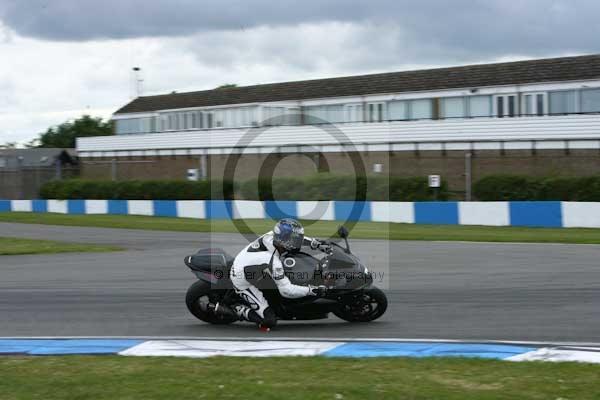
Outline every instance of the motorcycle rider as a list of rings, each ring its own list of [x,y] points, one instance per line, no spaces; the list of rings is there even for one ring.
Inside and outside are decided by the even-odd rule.
[[[306,286],[293,284],[285,274],[284,267],[282,261],[288,255],[299,251],[303,245],[309,245],[311,249],[326,252],[331,248],[326,243],[316,239],[305,237],[302,225],[294,219],[286,218],[277,222],[273,230],[263,235],[243,249],[235,258],[230,274],[231,279],[238,295],[244,300],[244,304],[235,305],[232,310],[240,319],[257,323],[261,328],[269,329],[277,324],[276,313],[270,307],[262,292],[254,285],[264,273],[269,274],[275,283],[280,294],[286,298],[299,298],[307,296],[325,296],[327,291],[326,286]]]

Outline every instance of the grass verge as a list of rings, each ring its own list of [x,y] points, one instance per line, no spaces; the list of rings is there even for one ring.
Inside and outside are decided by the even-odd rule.
[[[224,398],[241,399],[367,399],[446,399],[597,399],[600,395],[600,365],[563,363],[517,363],[471,359],[432,358],[416,359],[391,358],[383,359],[271,358],[228,358],[222,357],[203,359],[102,356],[24,357],[0,357],[0,398],[17,399],[42,398],[46,400],[61,399],[176,399],[180,400]]]
[[[495,242],[554,243],[600,244],[600,229],[560,228],[531,228],[509,227],[469,226],[397,224],[393,223],[360,222],[350,227],[352,238],[399,240],[456,241]],[[196,232],[239,232],[246,233],[250,232],[263,233],[273,228],[273,220],[244,220],[248,227],[241,229],[239,224],[229,220],[199,220],[193,219],[120,215],[77,215],[42,213],[28,213],[8,212],[0,214],[0,222],[11,222],[56,225],[81,226],[173,231]],[[321,237],[328,237],[334,234],[340,222],[333,221],[303,221],[310,235]]]
[[[4,237],[0,237],[0,255],[12,255],[35,254],[48,254],[70,252],[107,252],[120,250],[120,248],[113,246],[108,246],[88,244],[60,242],[44,240],[39,240]]]

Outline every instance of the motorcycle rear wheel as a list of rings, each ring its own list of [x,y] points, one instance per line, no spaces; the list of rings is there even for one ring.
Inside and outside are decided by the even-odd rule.
[[[388,304],[387,297],[383,291],[375,287],[371,287],[356,294],[350,296],[341,304],[339,309],[333,312],[338,317],[349,322],[370,322],[382,316],[386,311]]]
[[[221,325],[230,324],[237,321],[237,318],[226,315],[216,314],[207,307],[208,303],[214,304],[222,300],[225,291],[212,290],[210,283],[199,280],[190,286],[186,294],[186,304],[189,311],[197,318],[205,322],[212,324]]]

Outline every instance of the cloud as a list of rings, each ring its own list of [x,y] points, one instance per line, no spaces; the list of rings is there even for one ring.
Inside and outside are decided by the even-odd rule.
[[[18,34],[47,40],[74,41],[147,37],[190,36],[199,33],[233,31],[240,34],[239,40],[243,40],[244,30],[260,27],[287,27],[305,24],[337,23],[392,25],[402,29],[404,39],[414,44],[466,51],[497,55],[508,52],[531,52],[538,54],[550,51],[579,51],[597,49],[596,39],[600,33],[600,24],[596,24],[596,17],[600,12],[600,2],[593,0],[532,0],[516,2],[501,0],[374,0],[370,1],[358,0],[222,0],[218,1],[194,0],[27,0],[0,0],[0,19]],[[385,35],[376,40],[389,40]]]
[[[140,1],[0,0],[0,77],[0,141],[29,139],[49,126],[88,112],[106,117],[129,100],[131,89],[131,66],[142,67],[146,94],[208,89],[224,83],[251,84],[494,61],[600,52],[600,26],[595,20],[600,10],[600,2],[584,0],[533,0],[518,2],[491,0],[352,1],[225,0],[209,2],[198,0]]]

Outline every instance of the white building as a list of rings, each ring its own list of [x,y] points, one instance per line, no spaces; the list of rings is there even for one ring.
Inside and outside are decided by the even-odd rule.
[[[80,138],[77,146],[80,157],[88,161],[96,159],[165,156],[215,156],[243,152],[249,154],[268,154],[274,152],[305,152],[340,153],[351,144],[356,152],[394,152],[451,151],[509,151],[519,149],[547,150],[598,149],[600,141],[600,55],[584,56],[388,73],[270,84],[140,97],[115,112],[116,137]],[[334,124],[337,134],[325,133],[323,124]],[[396,173],[390,164],[389,171]]]

